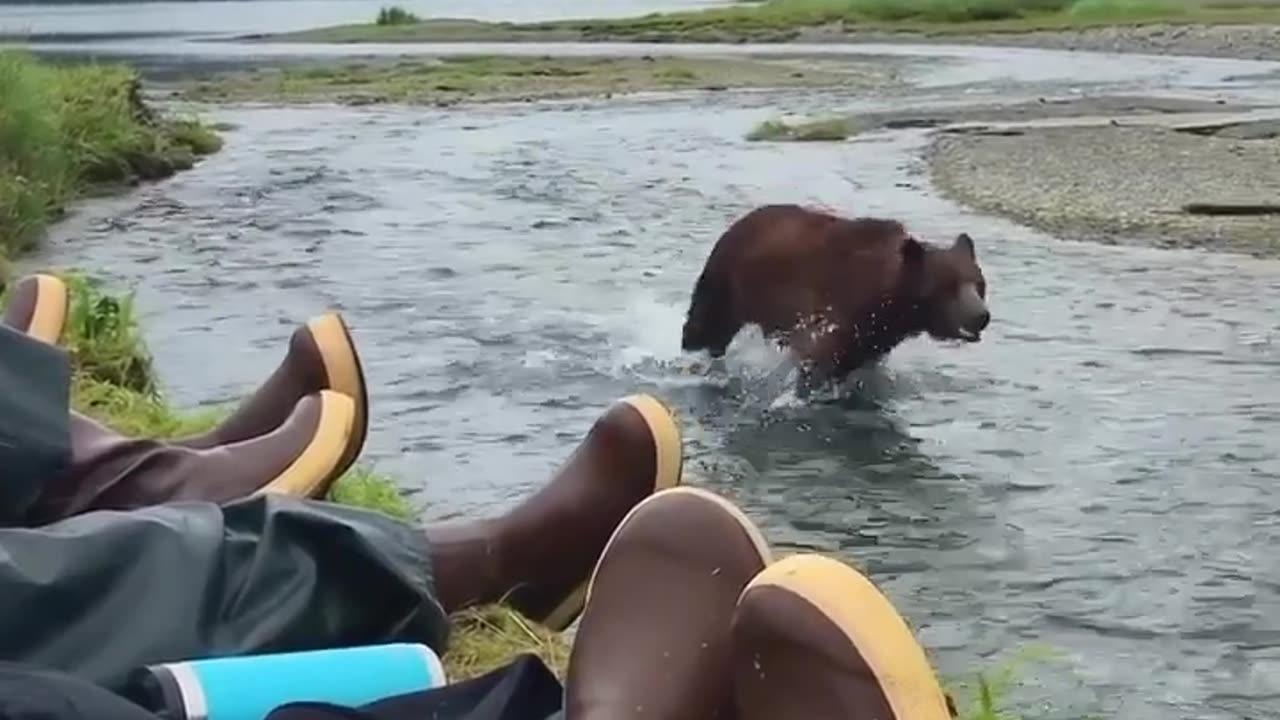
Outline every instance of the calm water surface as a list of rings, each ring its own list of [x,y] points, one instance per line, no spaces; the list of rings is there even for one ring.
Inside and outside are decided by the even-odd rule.
[[[918,158],[926,136],[913,131],[876,135],[843,145],[746,144],[743,132],[777,112],[868,102],[835,94],[720,94],[687,98],[461,109],[230,108],[215,113],[236,125],[226,150],[194,171],[120,199],[89,204],[57,230],[41,262],[102,268],[112,280],[137,285],[147,333],[174,399],[186,405],[235,399],[274,366],[295,323],[329,306],[343,309],[363,349],[375,409],[368,456],[415,491],[427,517],[498,511],[542,483],[611,400],[639,389],[660,394],[681,413],[692,478],[744,504],[779,547],[831,551],[866,567],[911,619],[946,674],[970,672],[981,659],[1031,644],[1054,650],[1050,666],[1026,669],[1022,701],[1037,717],[1078,718],[1088,714],[1136,720],[1258,718],[1280,716],[1280,563],[1271,551],[1280,539],[1280,263],[1230,256],[1106,247],[1054,238],[958,208],[934,195]],[[995,321],[982,344],[954,348],[919,339],[900,348],[883,367],[863,372],[839,400],[798,406],[769,375],[779,358],[753,336],[735,343],[726,376],[704,378],[678,350],[680,326],[689,290],[714,239],[731,220],[759,202],[821,203],[842,211],[903,217],[926,239],[972,233],[989,279]],[[1211,85],[1221,78],[1161,74],[1161,84]]]

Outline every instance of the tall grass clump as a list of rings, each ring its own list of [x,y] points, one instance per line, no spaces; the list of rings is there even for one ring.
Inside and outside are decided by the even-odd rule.
[[[62,274],[72,296],[63,344],[69,352],[76,371],[86,379],[127,390],[142,397],[157,399],[159,392],[151,356],[142,337],[136,316],[133,293],[119,295],[103,292],[98,281],[78,273]]]
[[[63,142],[62,125],[48,74],[20,54],[0,52],[0,251],[27,249],[49,219],[73,192],[75,186],[72,162]]]
[[[385,6],[380,9],[376,19],[376,25],[383,26],[407,25],[420,23],[420,18],[413,13],[405,9],[398,6]]]
[[[96,186],[123,184],[164,177],[193,165],[197,157],[215,152],[221,147],[221,139],[196,119],[160,117],[142,100],[140,79],[134,71],[122,65],[53,65],[41,62],[22,51],[0,51],[0,254],[20,252],[32,248],[49,223],[61,214],[67,203]]]

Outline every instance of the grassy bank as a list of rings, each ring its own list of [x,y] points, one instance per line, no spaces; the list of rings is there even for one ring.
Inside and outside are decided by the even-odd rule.
[[[163,117],[153,112],[142,100],[140,82],[133,70],[119,65],[55,66],[37,61],[23,52],[0,51],[0,255],[13,256],[37,244],[49,222],[61,215],[70,201],[85,194],[162,177],[192,166],[197,157],[217,151],[222,146],[218,136],[195,119]]]
[[[820,69],[802,67],[791,61],[738,60],[701,58],[644,57],[628,58],[586,57],[535,58],[481,56],[444,58],[437,60],[401,60],[319,64],[307,67],[268,68],[213,76],[184,83],[178,90],[185,99],[209,102],[244,101],[307,102],[445,104],[463,101],[507,101],[609,95],[647,91],[757,87],[870,86],[890,81],[889,69],[885,63],[854,62],[833,63]]]
[[[1257,24],[1280,23],[1280,5],[1264,0],[1045,0],[768,0],[706,10],[651,14],[633,18],[569,20],[533,23],[493,23],[451,20],[399,21],[342,26],[271,36],[272,40],[311,42],[424,42],[598,40],[669,42],[775,42],[838,39],[857,32],[909,32],[929,35],[954,34],[1012,33],[1121,25],[1170,24]]]

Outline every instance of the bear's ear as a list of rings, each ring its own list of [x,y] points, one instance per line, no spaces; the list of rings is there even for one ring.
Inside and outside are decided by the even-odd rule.
[[[973,239],[966,233],[960,233],[953,244],[953,249],[961,251],[971,258],[977,256]]]
[[[921,268],[924,262],[925,252],[924,246],[917,240],[913,237],[908,236],[902,240],[901,252],[904,268],[917,269]]]

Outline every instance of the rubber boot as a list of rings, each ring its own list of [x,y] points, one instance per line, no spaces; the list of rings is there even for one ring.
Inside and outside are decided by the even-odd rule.
[[[24,333],[31,337],[51,345],[57,345],[64,335],[70,304],[68,288],[62,280],[50,274],[35,274],[22,277],[12,287],[0,322]]]
[[[738,720],[778,720],[783,717],[810,720],[949,720],[951,714],[948,701],[922,648],[893,606],[868,579],[849,566],[830,558],[807,554],[782,559],[755,577],[743,593],[733,619],[733,672]]]
[[[730,720],[734,717],[731,666],[730,625],[735,603],[748,582],[771,561],[768,546],[756,527],[729,502],[704,490],[684,487],[658,493],[639,504],[621,523],[603,553],[591,583],[585,609],[572,647],[565,691],[565,720]]]
[[[503,601],[529,618],[557,631],[567,628],[581,612],[589,577],[608,539],[624,516],[640,501],[659,490],[676,486],[681,480],[682,460],[681,438],[673,416],[660,402],[647,395],[634,395],[615,403],[598,419],[580,445],[543,488],[504,516],[488,520],[446,522],[426,528],[440,600],[449,613],[468,606]]]
[[[348,396],[355,401],[355,419],[349,447],[345,449],[337,471],[340,476],[355,460],[364,446],[368,427],[368,399],[363,370],[354,343],[345,323],[337,313],[327,313],[314,318],[293,332],[285,358],[268,379],[238,407],[234,413],[214,429],[204,434],[175,440],[175,444],[195,449],[205,449],[244,441],[271,432],[281,424],[301,398],[325,390],[331,390]]]
[[[200,451],[159,441],[127,438],[77,413],[71,416],[72,461],[69,470],[49,484],[35,504],[28,521],[44,524],[96,509],[128,509],[182,500],[224,502],[265,492],[312,498],[323,494],[333,479],[352,430],[355,413],[354,400],[337,392],[325,391],[300,399],[291,415],[271,433],[246,441]]]

